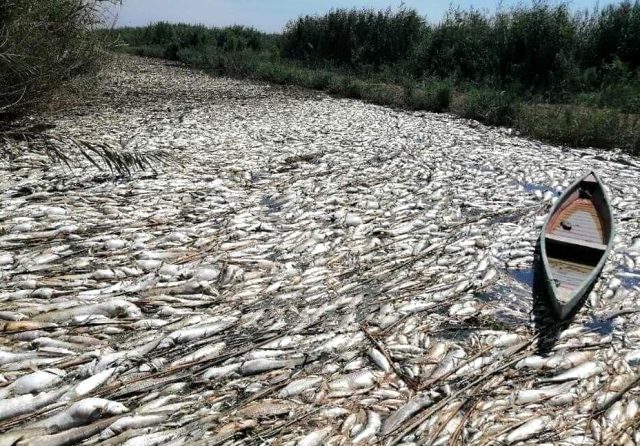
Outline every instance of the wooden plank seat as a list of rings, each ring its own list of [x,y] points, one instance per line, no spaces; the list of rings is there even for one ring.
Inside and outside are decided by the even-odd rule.
[[[579,246],[593,249],[601,251],[605,251],[607,249],[607,245],[600,243],[596,243],[579,239],[562,236],[561,235],[546,233],[546,239],[557,242],[563,244]]]

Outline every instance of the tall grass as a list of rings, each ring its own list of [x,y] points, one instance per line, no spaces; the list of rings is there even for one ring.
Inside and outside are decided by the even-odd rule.
[[[214,53],[221,54],[244,52],[259,52],[269,50],[275,54],[277,45],[275,37],[262,33],[251,28],[236,26],[223,29],[211,28],[196,25],[170,24],[163,21],[143,28],[122,28],[117,31],[118,40],[133,47],[146,48],[153,52],[162,52],[162,57],[174,60],[183,59],[178,56],[180,52]]]
[[[346,65],[358,69],[369,66],[378,67],[385,64],[393,64],[407,59],[412,49],[417,42],[426,23],[414,10],[402,9],[394,12],[389,9],[382,11],[336,9],[323,16],[306,16],[289,23],[286,28],[281,41],[283,56],[313,64],[323,63],[329,60],[340,65]]]
[[[99,37],[91,31],[102,21],[102,4],[111,0],[3,0],[0,4],[0,115],[16,114],[46,100],[46,94],[79,75],[87,73],[95,69],[104,54],[101,49]]]
[[[534,137],[575,145],[599,144],[609,148],[618,147],[638,153],[637,116],[640,112],[640,0],[630,0],[598,10],[572,13],[566,5],[553,5],[537,0],[529,6],[523,5],[491,14],[476,10],[451,9],[439,23],[429,23],[413,10],[405,8],[380,11],[335,9],[323,15],[300,17],[289,22],[280,36],[241,27],[218,29],[161,23],[147,27],[116,30],[119,39],[128,45],[127,50],[139,54],[178,60],[225,75],[255,78],[281,84],[291,84],[326,90],[331,93],[397,107],[451,112],[494,125],[511,125]],[[564,133],[554,122],[571,122]]]
[[[323,16],[306,16],[290,22],[285,29],[281,40],[282,54],[286,58],[316,65],[325,64],[361,69],[362,67],[392,65],[399,71],[416,79],[432,77],[445,78],[503,88],[518,88],[524,93],[552,93],[549,99],[590,89],[598,89],[605,85],[628,83],[634,76],[614,79],[609,75],[612,63],[628,74],[634,74],[640,63],[640,2],[626,1],[620,4],[607,6],[601,12],[572,14],[566,5],[552,5],[538,1],[529,6],[520,6],[491,15],[475,10],[451,9],[439,24],[427,23],[411,10],[375,12],[368,10],[335,10]]]
[[[640,3],[636,0],[633,4],[628,0],[618,5],[609,5],[586,21],[583,31],[584,46],[582,57],[592,66],[597,67],[619,61],[624,64],[630,70],[637,70],[640,66]]]

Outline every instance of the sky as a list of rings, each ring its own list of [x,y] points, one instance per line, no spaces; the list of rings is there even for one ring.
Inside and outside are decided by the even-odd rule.
[[[363,8],[384,9],[388,7],[396,8],[403,4],[407,7],[413,8],[430,21],[435,22],[440,20],[450,5],[459,6],[464,9],[473,8],[494,11],[501,6],[506,7],[519,3],[519,0],[406,0],[371,0],[367,1],[345,0],[123,0],[123,5],[114,8],[113,15],[117,26],[140,26],[159,21],[178,22],[216,26],[242,25],[251,26],[266,32],[280,32],[288,21],[301,15],[325,13],[333,8]],[[570,4],[573,9],[593,8],[597,0],[574,0]],[[606,4],[606,1],[601,1],[599,5]]]

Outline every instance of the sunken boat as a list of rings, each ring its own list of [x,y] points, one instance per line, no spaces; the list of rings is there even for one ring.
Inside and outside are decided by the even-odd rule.
[[[563,320],[572,312],[590,290],[600,274],[612,246],[614,235],[614,226],[611,205],[597,173],[590,171],[567,188],[554,205],[543,226],[540,243],[542,276],[547,293],[558,317]]]

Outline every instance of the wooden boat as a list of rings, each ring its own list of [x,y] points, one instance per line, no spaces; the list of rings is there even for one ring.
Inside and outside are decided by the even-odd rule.
[[[613,243],[614,233],[612,210],[606,193],[596,173],[591,171],[567,188],[555,204],[543,226],[540,243],[540,248],[543,272],[542,276],[546,290],[560,320],[566,318],[594,284],[603,267]]]

